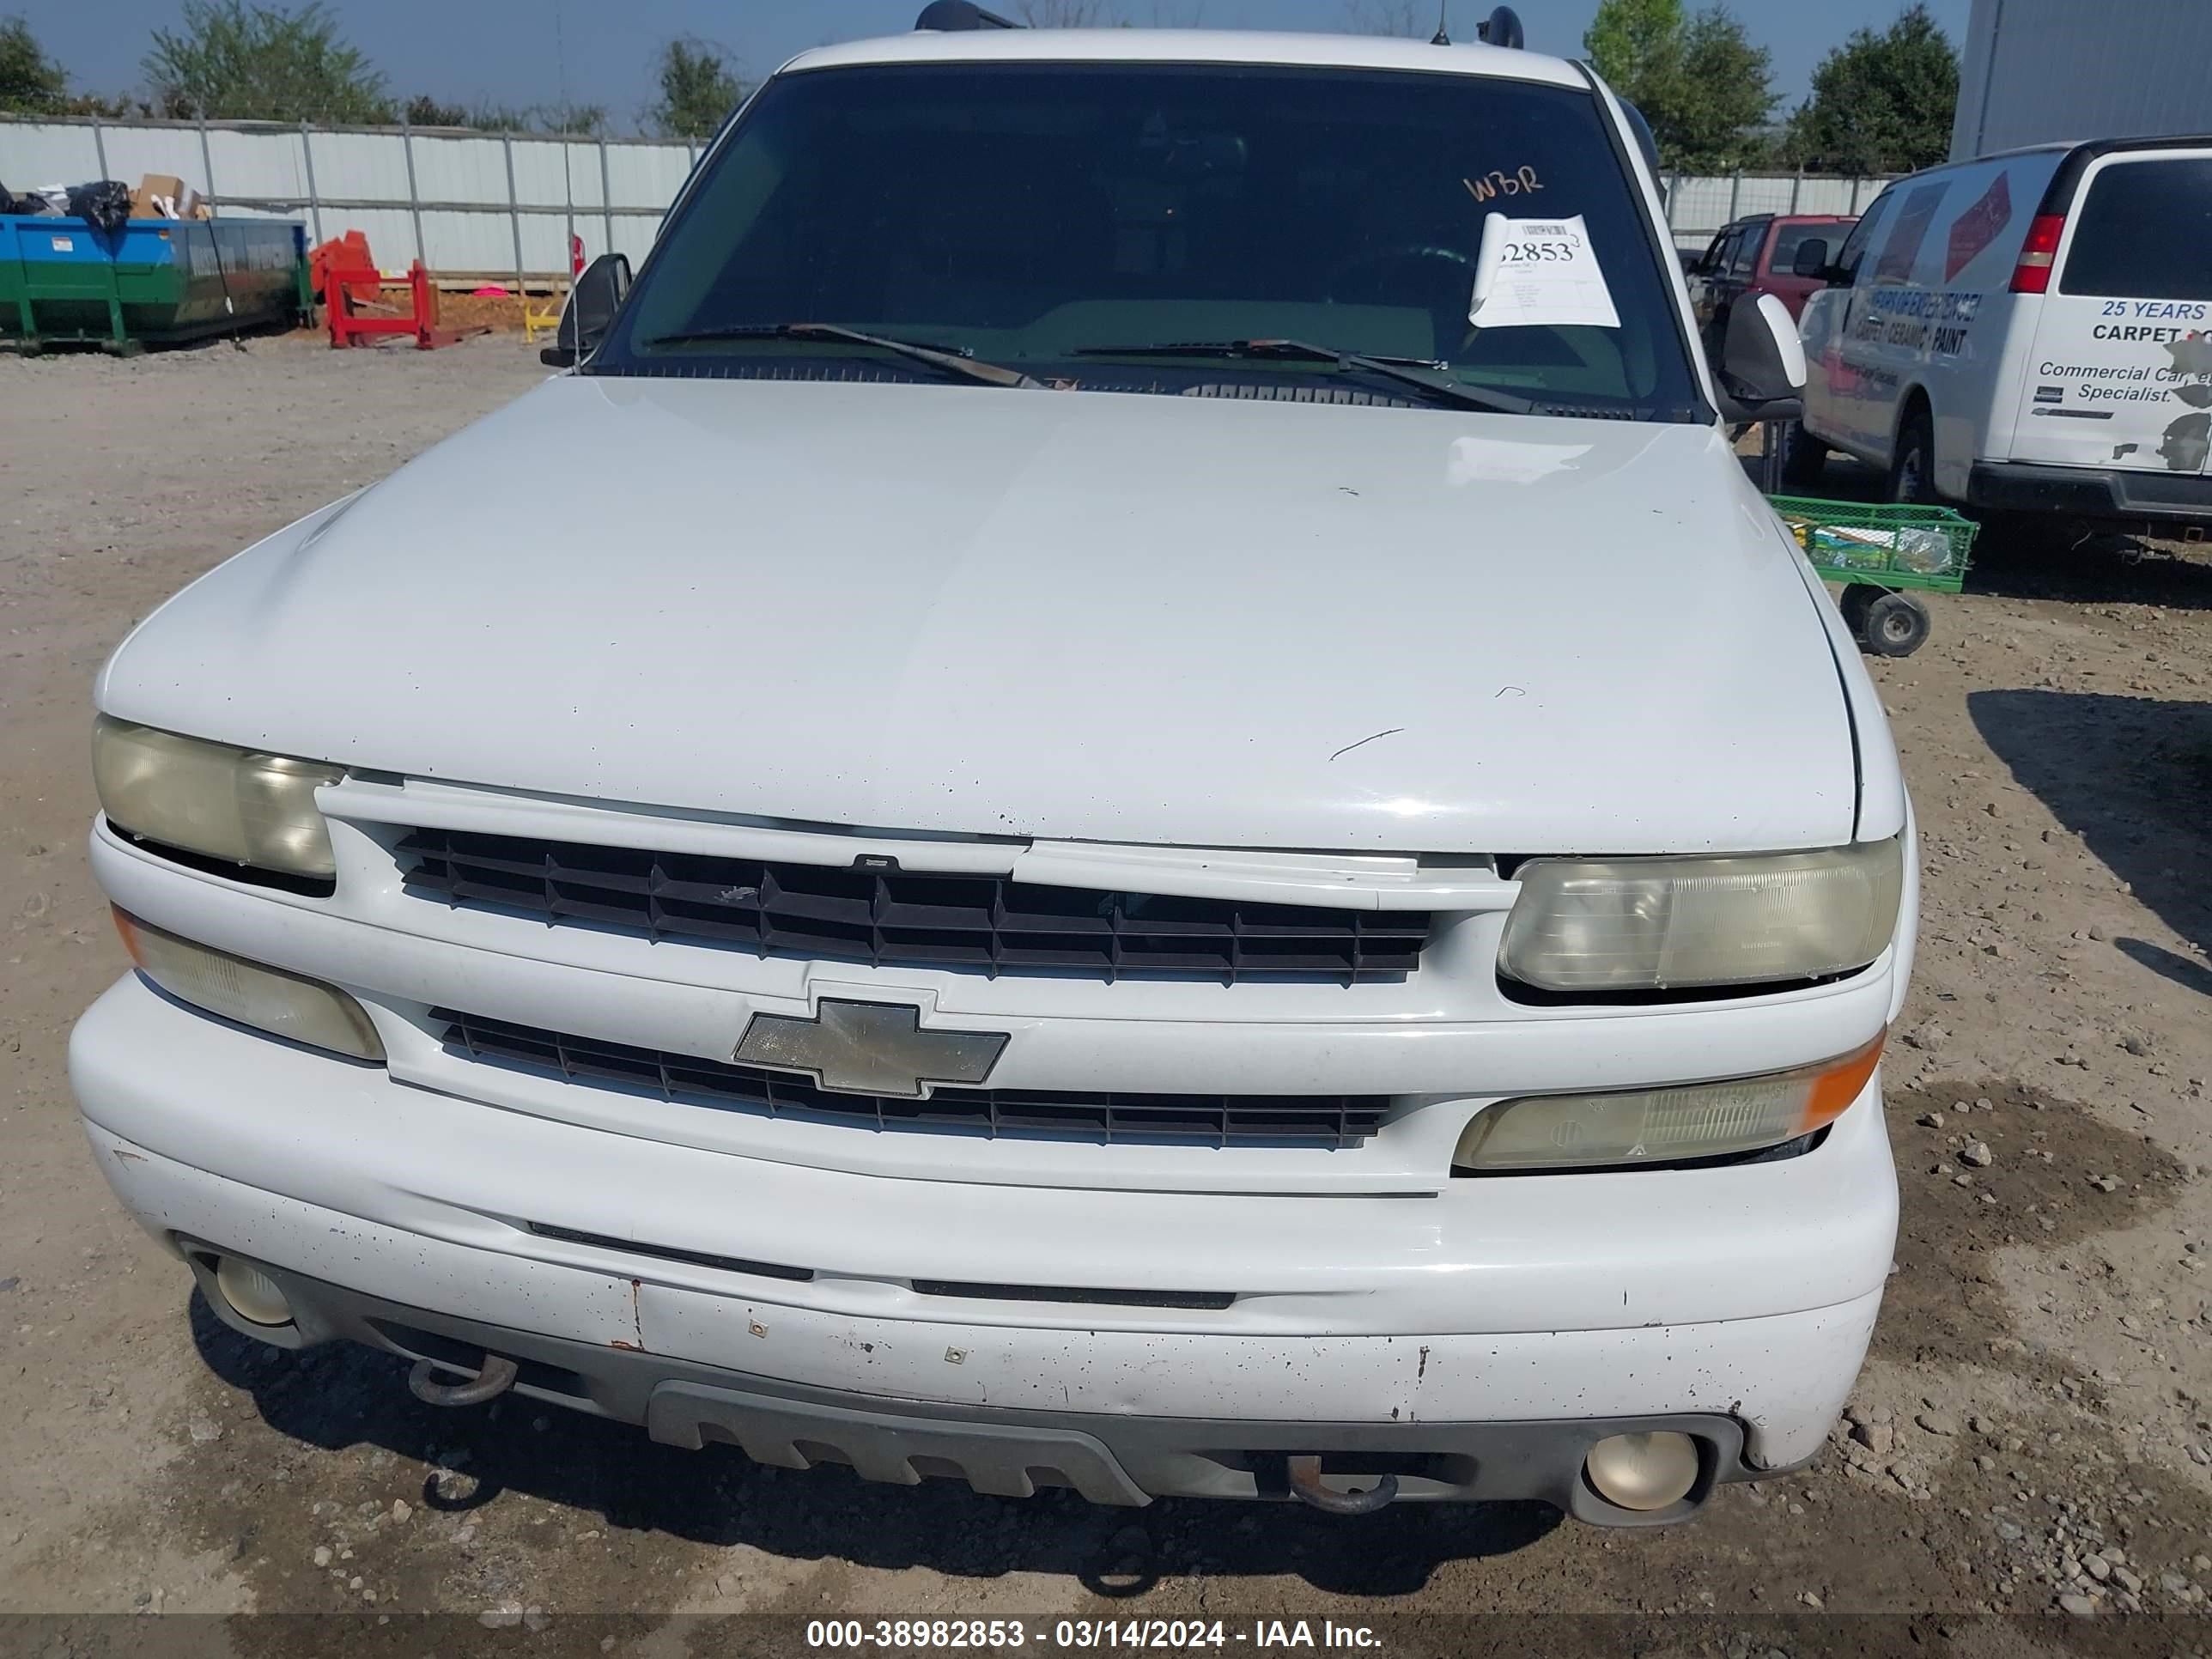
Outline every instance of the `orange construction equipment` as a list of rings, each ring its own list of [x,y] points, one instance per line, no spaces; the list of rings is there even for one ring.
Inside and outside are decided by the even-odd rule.
[[[439,326],[437,291],[419,258],[408,272],[412,308],[406,315],[368,316],[356,313],[354,297],[362,282],[379,280],[375,270],[331,267],[324,273],[331,301],[325,307],[332,348],[349,347],[371,336],[413,335],[417,349],[428,349],[451,344],[471,335],[491,332],[489,325],[450,329]]]
[[[380,298],[381,277],[375,274],[376,264],[364,233],[350,229],[338,237],[318,245],[309,253],[310,291],[327,302],[329,289],[326,273],[333,264],[355,272],[367,270],[372,274],[368,281],[349,283],[347,290],[354,300],[374,302]]]

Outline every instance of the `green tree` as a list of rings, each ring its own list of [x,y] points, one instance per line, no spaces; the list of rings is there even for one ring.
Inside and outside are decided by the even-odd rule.
[[[1741,22],[1718,3],[1687,16],[1680,0],[1603,0],[1583,42],[1594,64],[1620,96],[1638,107],[1650,125],[1665,166],[1689,172],[1721,172],[1754,161],[1765,149],[1764,130],[1779,99],[1771,88],[1770,54],[1751,42]]]
[[[544,133],[562,134],[580,137],[604,137],[609,131],[609,112],[605,105],[575,102],[536,105],[520,112],[520,128]]]
[[[720,49],[695,39],[676,39],[664,46],[657,68],[659,96],[648,112],[648,120],[663,136],[702,141],[713,137],[743,97],[743,86]]]
[[[73,116],[87,116],[112,119],[151,118],[160,113],[146,98],[128,94],[108,95],[81,92],[72,94],[65,101],[61,112]]]
[[[1582,43],[1594,66],[1620,97],[1639,106],[1658,135],[1658,111],[1679,100],[1684,72],[1683,55],[1686,20],[1681,0],[1601,0]]]
[[[0,20],[0,111],[30,114],[61,112],[67,100],[67,77],[59,65],[49,58],[21,17]]]
[[[606,106],[595,104],[546,104],[520,107],[481,101],[472,106],[445,102],[424,94],[408,100],[402,112],[405,122],[416,126],[465,128],[490,132],[526,132],[589,137],[602,136],[609,127]]]
[[[418,94],[406,101],[402,112],[403,119],[410,125],[430,127],[464,127],[472,125],[471,107],[462,105],[444,103],[427,94]]]
[[[1655,125],[1655,137],[1669,164],[1687,172],[1719,173],[1758,164],[1767,148],[1766,127],[1780,99],[1771,87],[1771,54],[1751,42],[1741,21],[1717,4],[1690,18],[1680,37],[1681,77],[1657,114],[1645,111]]]
[[[188,117],[362,124],[390,123],[395,113],[382,76],[360,51],[339,38],[337,22],[317,1],[295,12],[249,3],[245,0],[185,0],[181,33],[156,30],[143,67],[156,103],[167,113]]]
[[[1947,158],[1958,91],[1960,64],[1954,47],[1923,4],[1915,3],[1881,33],[1861,27],[1826,56],[1814,73],[1812,95],[1790,119],[1783,153],[1791,162],[1817,170],[1858,174],[1917,170]]]

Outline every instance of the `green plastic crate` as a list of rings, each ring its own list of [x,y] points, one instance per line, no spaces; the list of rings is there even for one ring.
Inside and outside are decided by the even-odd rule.
[[[1768,498],[1823,580],[1844,584],[1863,583],[1890,589],[1917,588],[1956,592],[1962,586],[1979,526],[1951,508],[1934,506],[1859,503],[1776,495]]]

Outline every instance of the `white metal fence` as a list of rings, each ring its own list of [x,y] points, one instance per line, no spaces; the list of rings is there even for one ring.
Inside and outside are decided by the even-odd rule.
[[[380,264],[397,270],[417,258],[440,275],[544,278],[566,271],[568,234],[582,239],[587,256],[616,250],[640,261],[697,156],[697,145],[639,139],[579,139],[423,129],[326,127],[252,123],[0,118],[0,180],[15,190],[107,177],[134,184],[143,173],[173,174],[204,193],[221,214],[301,219],[314,242],[350,228],[365,232]],[[1720,177],[1673,176],[1668,182],[1668,222],[1678,246],[1700,247],[1729,220],[1755,212],[1858,213],[1889,179],[1740,173]]]
[[[416,258],[443,276],[545,276],[567,271],[568,235],[580,236],[589,256],[612,250],[641,260],[698,149],[684,143],[473,133],[440,129],[338,128],[264,123],[0,119],[0,180],[15,191],[108,177],[134,185],[144,173],[173,174],[202,192],[221,216],[292,218],[305,223],[313,242],[358,228],[385,269],[402,269]]]
[[[1737,218],[1759,213],[1856,216],[1863,210],[1895,175],[1859,178],[1822,174],[1735,174],[1703,177],[1674,174],[1668,180],[1667,204],[1668,222],[1678,246],[1702,248],[1720,228]]]

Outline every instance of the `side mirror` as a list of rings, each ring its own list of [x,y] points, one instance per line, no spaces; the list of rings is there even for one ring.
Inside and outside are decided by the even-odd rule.
[[[550,367],[568,368],[589,356],[605,337],[630,286],[631,269],[626,254],[608,252],[595,258],[575,282],[561,317],[554,345],[540,349],[540,362]]]
[[[1808,237],[1798,244],[1793,258],[1792,273],[1796,276],[1808,278],[1822,278],[1826,276],[1829,268],[1829,249],[1827,241],[1824,238]]]
[[[1794,418],[1802,411],[1801,401],[1807,378],[1807,362],[1796,326],[1784,302],[1773,294],[1760,294],[1753,304],[1737,303],[1730,312],[1718,373],[1725,401],[1735,406],[1726,412],[1740,421]]]

